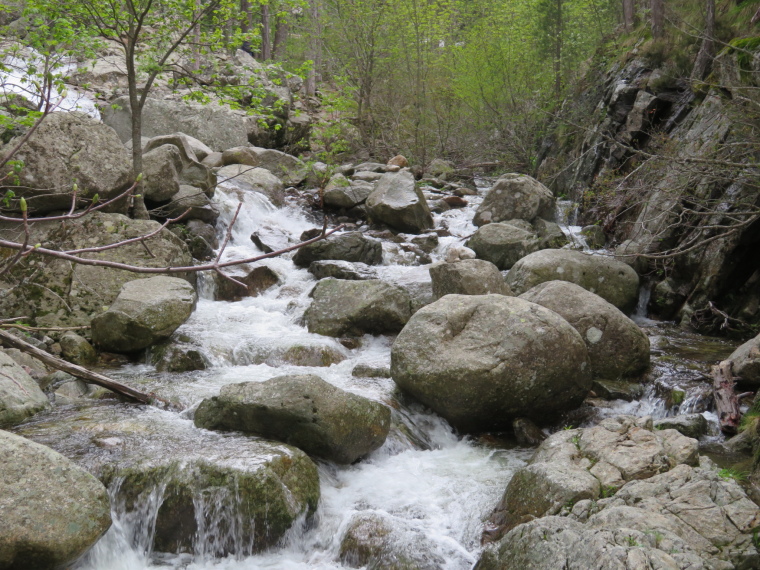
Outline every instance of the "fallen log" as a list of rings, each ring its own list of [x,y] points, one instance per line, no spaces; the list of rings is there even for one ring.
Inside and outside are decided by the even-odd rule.
[[[735,383],[735,378],[732,373],[732,368],[733,362],[730,360],[724,360],[717,365],[712,367],[713,385],[713,390],[716,412],[718,416],[720,427],[722,432],[728,434],[736,434],[738,429],[741,418],[741,413],[739,407],[739,399],[734,391]]]
[[[17,349],[33,356],[52,368],[66,372],[82,380],[87,383],[97,385],[123,396],[132,401],[172,409],[181,409],[179,406],[152,393],[146,394],[98,373],[56,357],[34,346],[4,330],[0,329],[0,343]]]

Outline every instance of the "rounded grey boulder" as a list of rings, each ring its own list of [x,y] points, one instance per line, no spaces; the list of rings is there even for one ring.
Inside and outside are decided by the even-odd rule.
[[[519,295],[544,282],[558,280],[574,283],[599,296],[623,311],[632,310],[637,302],[639,278],[635,271],[623,262],[604,256],[586,254],[575,250],[544,249],[531,254],[519,260],[511,269],[506,280],[514,292]]]
[[[476,213],[473,222],[476,226],[513,219],[521,219],[531,222],[537,217],[552,221],[555,214],[555,200],[550,190],[545,186],[530,176],[514,173],[509,173],[500,177],[489,191]]]
[[[577,407],[589,391],[591,378],[586,347],[579,333],[557,314],[545,308],[521,299],[499,295],[466,296],[448,295],[416,312],[394,342],[391,353],[391,373],[396,385],[445,418],[454,426],[465,431],[508,430],[514,417],[525,417],[538,421],[554,419],[557,413]]]
[[[529,231],[508,223],[490,223],[478,229],[468,241],[466,245],[474,251],[479,259],[483,259],[492,263],[502,270],[509,269],[520,259],[540,249],[540,241],[535,232]]]
[[[343,234],[334,234],[326,239],[309,244],[298,249],[293,258],[293,262],[299,267],[308,267],[313,261],[330,260],[339,260],[351,262],[359,262],[371,265],[376,265],[382,263],[382,246],[380,241],[363,236],[360,232],[350,232]]]
[[[8,432],[0,431],[0,531],[0,568],[18,570],[42,570],[65,567],[82,555],[107,531],[111,524],[109,501],[105,487],[93,476],[80,468],[63,456],[49,448]]]
[[[743,381],[755,385],[760,386],[760,334],[740,346],[727,358],[733,362],[733,372]]]
[[[390,411],[386,406],[340,389],[313,375],[284,375],[262,382],[246,382],[224,386],[217,397],[204,400],[196,411],[195,425],[202,428],[239,430],[284,442],[297,447],[310,454],[340,463],[349,464],[381,446],[385,440],[390,428]]]
[[[402,232],[417,233],[433,227],[433,220],[426,201],[420,189],[416,187],[414,176],[408,170],[394,173],[385,173],[378,181],[373,192],[367,198],[366,203],[368,216],[374,221],[383,223]]]
[[[493,293],[511,296],[511,292],[498,268],[491,262],[479,259],[470,259],[449,263],[441,263],[430,266],[429,271],[431,277],[434,300],[449,294],[480,295]]]
[[[635,323],[614,306],[595,294],[590,292],[575,284],[563,281],[549,281],[536,286],[519,297],[543,306],[557,313],[570,323],[582,336],[587,346],[592,373],[596,377],[614,380],[623,377],[635,376],[645,371],[649,365],[650,357],[650,346],[649,339]]]
[[[4,352],[0,349],[0,427],[9,427],[20,423],[29,417],[49,407],[50,405],[47,398],[33,378],[18,364]]]
[[[366,333],[375,334],[391,333],[400,331],[409,319],[412,311],[410,295],[404,288],[378,280],[357,281],[328,278],[320,281],[312,292],[313,301],[304,314],[304,319],[309,332],[335,337],[346,336],[360,336]]]
[[[117,352],[133,352],[147,347],[162,339],[167,338],[190,316],[195,307],[197,296],[194,287],[183,279],[163,276],[151,277],[153,278],[135,280],[125,283],[115,301],[108,310],[92,319],[92,335],[93,343],[108,351]]]

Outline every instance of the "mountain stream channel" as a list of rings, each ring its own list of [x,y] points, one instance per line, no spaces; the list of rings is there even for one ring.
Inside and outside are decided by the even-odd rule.
[[[356,378],[351,373],[356,364],[388,368],[393,337],[365,335],[357,348],[347,349],[336,339],[309,333],[301,323],[315,279],[307,270],[294,267],[290,253],[264,262],[280,276],[280,283],[259,295],[234,302],[214,301],[213,279],[200,275],[198,308],[174,336],[197,347],[207,363],[207,370],[182,373],[159,373],[151,364],[131,363],[105,372],[123,382],[179,403],[187,409],[180,413],[113,400],[79,399],[57,406],[14,430],[58,451],[96,474],[107,465],[211,457],[246,468],[266,460],[250,449],[256,438],[238,433],[213,432],[193,427],[192,413],[202,399],[218,394],[223,385],[246,381],[263,381],[279,375],[313,373],[337,387],[389,405],[393,416],[391,431],[383,447],[349,467],[317,460],[322,494],[314,517],[296,523],[276,546],[256,553],[235,514],[235,497],[202,493],[193,498],[197,528],[191,554],[156,553],[152,546],[157,514],[164,498],[165,484],[159,480],[135,502],[124,501],[119,476],[109,483],[113,524],[108,532],[76,566],[76,570],[210,569],[237,570],[272,568],[285,570],[346,568],[339,560],[340,545],[352,517],[359,512],[375,513],[408,532],[408,541],[399,547],[415,550],[421,537],[446,570],[468,570],[479,559],[482,523],[498,502],[511,476],[534,452],[503,436],[460,436],[441,418],[401,395],[390,378]],[[674,324],[646,319],[646,289],[634,318],[651,339],[652,360],[639,400],[602,402],[589,413],[559,418],[551,432],[568,425],[588,426],[604,417],[622,414],[659,418],[687,413],[703,413],[710,423],[710,434],[703,437],[703,446],[722,440],[711,406],[710,366],[727,357],[738,343],[684,332]],[[297,243],[302,231],[322,225],[321,212],[313,213],[295,193],[278,209],[260,194],[240,191],[231,180],[221,183],[214,198],[221,213],[217,229],[223,237],[240,199],[244,202],[223,259],[241,259],[261,254],[249,237],[255,231],[270,247],[281,248]],[[418,296],[431,295],[428,266],[416,265],[415,256],[394,242],[383,240],[383,265],[375,268],[379,278],[404,286]],[[447,230],[430,256],[434,262],[444,259],[448,247],[461,245],[476,229],[470,222],[491,181],[478,179],[479,196],[467,196],[469,206],[434,215],[437,230]],[[281,355],[295,345],[328,350],[346,359],[326,367],[294,366],[283,361]],[[563,229],[573,241],[570,247],[583,247],[577,226],[568,225],[566,215]],[[570,204],[560,202],[560,218]]]

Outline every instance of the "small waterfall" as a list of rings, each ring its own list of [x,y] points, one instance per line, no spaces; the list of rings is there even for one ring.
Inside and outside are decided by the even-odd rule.
[[[653,283],[649,281],[644,281],[640,284],[638,300],[636,307],[632,316],[631,315],[632,320],[638,324],[646,324],[655,322],[647,318],[648,312],[648,307],[651,296],[653,285]]]

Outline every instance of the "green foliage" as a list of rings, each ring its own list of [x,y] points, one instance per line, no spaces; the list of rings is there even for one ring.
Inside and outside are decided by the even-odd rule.
[[[601,491],[601,497],[604,498],[609,498],[613,496],[614,496],[617,491],[616,487],[610,486],[602,486]]]
[[[719,476],[726,480],[734,480],[738,482],[746,481],[747,477],[747,473],[743,471],[733,468],[723,468],[718,471]]]

